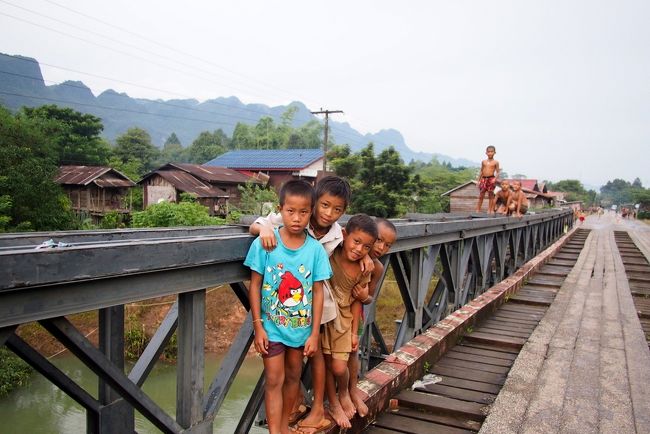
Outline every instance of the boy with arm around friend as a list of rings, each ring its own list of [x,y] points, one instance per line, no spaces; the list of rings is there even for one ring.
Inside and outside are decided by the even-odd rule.
[[[303,357],[313,355],[318,349],[319,335],[323,301],[322,282],[331,276],[331,269],[326,252],[317,241],[306,235],[305,230],[311,215],[314,199],[313,187],[303,181],[289,181],[283,187],[280,194],[280,210],[283,226],[275,230],[276,247],[271,253],[265,250],[259,237],[252,244],[244,264],[251,268],[251,279],[249,295],[255,333],[254,344],[256,351],[263,356],[265,379],[265,406],[270,434],[286,434],[290,432],[289,417],[299,390]]]
[[[351,191],[348,181],[336,176],[328,176],[321,179],[316,186],[316,202],[307,228],[309,235],[319,241],[329,256],[343,240],[342,228],[337,221],[345,212],[351,198]],[[326,367],[320,346],[310,360],[313,384],[313,399],[311,409],[307,417],[298,423],[298,428],[306,432],[317,432],[327,427],[329,422],[325,415],[324,402]],[[249,231],[252,235],[259,235],[261,244],[265,249],[271,251],[277,246],[277,241],[273,234],[274,228],[281,224],[281,216],[277,213],[272,213],[265,217],[260,217],[250,226]],[[328,286],[324,285],[323,291],[324,301],[323,313],[321,325],[331,321],[336,315],[336,308]],[[371,273],[375,264],[367,255],[362,264],[366,273]],[[299,417],[302,413],[295,407],[293,414]],[[302,403],[303,398],[300,390],[298,400],[298,405]]]

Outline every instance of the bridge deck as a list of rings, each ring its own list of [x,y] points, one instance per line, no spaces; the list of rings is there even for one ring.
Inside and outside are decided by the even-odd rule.
[[[650,226],[634,221],[617,221],[614,216],[591,216],[583,226],[592,230],[574,270],[570,273],[545,316],[518,356],[501,391],[479,433],[595,433],[599,432],[634,433],[649,432],[650,418],[650,355],[631,292],[633,281],[626,273],[623,256],[617,246],[613,231],[627,231],[643,255],[632,254],[635,262],[643,263],[643,259],[650,258]]]
[[[522,302],[531,310],[546,304],[549,297],[553,300],[545,314],[540,315],[532,329],[506,327],[497,317],[510,303],[476,326],[470,337],[487,327],[498,333],[521,334],[525,343],[521,349],[512,351],[511,361],[506,360],[507,349],[483,348],[490,354],[476,354],[474,362],[487,363],[488,367],[505,370],[491,374],[508,376],[504,381],[465,379],[463,384],[431,385],[412,391],[403,391],[395,396],[400,409],[393,417],[390,411],[376,415],[376,422],[368,432],[380,434],[415,432],[484,433],[645,433],[650,425],[650,297],[650,226],[634,221],[626,221],[607,215],[589,217],[583,227],[592,230],[582,249],[571,241],[555,252],[552,258],[530,276],[517,294],[508,297],[520,307]],[[445,373],[439,365],[451,364],[477,350],[469,338],[448,351],[431,370],[437,377],[451,371],[451,377],[459,377],[456,371],[467,370],[460,365]],[[482,360],[496,355],[506,363]],[[470,375],[488,375],[475,366]],[[458,390],[467,392],[457,398]]]

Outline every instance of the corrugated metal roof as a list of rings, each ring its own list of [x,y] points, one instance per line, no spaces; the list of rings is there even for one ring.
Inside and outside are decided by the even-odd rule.
[[[181,170],[161,170],[153,172],[159,175],[172,184],[176,189],[184,192],[196,194],[199,197],[229,197],[229,195],[224,191],[212,185],[205,183],[191,174]]]
[[[252,170],[299,170],[308,166],[323,157],[323,151],[320,149],[282,149],[280,150],[239,150],[227,152],[204,164],[204,166],[221,166],[233,169]]]
[[[187,172],[199,178],[209,182],[215,182],[241,184],[248,182],[259,182],[259,181],[235,170],[226,167],[216,166],[208,166],[184,163],[170,163],[159,170],[163,170],[169,166],[178,168]]]
[[[60,166],[59,171],[55,179],[55,182],[66,185],[86,185],[93,183],[103,188],[108,187],[131,187],[137,185],[127,177],[116,170],[109,167],[101,166]]]
[[[521,185],[522,189],[535,190],[536,185],[539,189],[538,183],[536,179],[504,179],[507,181],[512,185],[512,182],[517,181],[521,181]],[[503,181],[503,179],[500,179],[499,182]]]

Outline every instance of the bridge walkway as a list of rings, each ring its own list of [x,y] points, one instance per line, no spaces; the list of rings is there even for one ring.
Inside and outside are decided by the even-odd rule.
[[[498,334],[497,321],[503,332],[504,317],[515,303],[508,303],[496,312],[501,319],[491,318],[474,326],[475,330],[465,330],[466,337],[433,367],[432,374],[443,377],[442,383],[426,386],[430,393],[449,396],[451,390],[444,390],[444,374],[454,378],[463,369],[472,368],[472,360],[460,360],[467,352],[492,351],[484,354],[501,360],[482,359],[498,370],[489,381],[485,379],[461,385],[464,405],[447,412],[465,417],[465,427],[450,421],[431,421],[423,412],[428,404],[422,401],[417,391],[403,391],[397,396],[398,414],[415,417],[402,426],[387,423],[390,411],[375,415],[375,424],[367,431],[375,433],[417,432],[419,424],[430,423],[443,424],[433,429],[427,424],[419,427],[427,432],[475,432],[480,428],[480,433],[646,433],[650,425],[650,353],[642,326],[648,317],[646,291],[650,291],[644,280],[649,275],[638,269],[641,255],[647,264],[650,257],[650,227],[641,222],[621,220],[612,215],[589,217],[581,229],[591,229],[582,249],[569,243],[553,253],[553,259],[538,269],[533,276],[525,279],[524,291],[507,297],[515,301],[527,303],[525,310],[539,322],[535,328],[510,329],[510,334],[521,334],[522,349],[481,348],[479,327],[488,326],[492,335]],[[576,264],[555,292],[551,284],[570,264]],[[534,309],[540,309],[550,289],[555,297],[545,314],[534,313]],[[621,238],[621,231],[627,234],[640,253],[620,252],[632,248],[628,240]],[[632,264],[624,263],[625,256],[633,256]],[[480,375],[476,364],[473,375]]]
[[[522,347],[538,325],[579,256],[590,231],[579,229],[571,238],[550,260],[525,281],[524,285],[491,315],[465,330],[462,339],[426,370],[430,373],[412,386],[410,390],[404,390],[394,397],[388,410],[379,415],[367,432],[371,434],[386,434],[392,432],[463,434],[470,434],[479,431],[491,404],[495,401]]]
[[[588,217],[583,227],[592,229],[589,237],[574,269],[568,277],[545,316],[520,353],[480,432],[485,433],[645,433],[650,429],[650,354],[630,290],[631,284],[615,239],[615,230],[628,232],[646,258],[650,258],[650,227],[640,222],[621,220],[612,215]]]

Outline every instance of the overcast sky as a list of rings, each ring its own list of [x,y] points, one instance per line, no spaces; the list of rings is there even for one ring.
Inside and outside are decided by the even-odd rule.
[[[594,188],[616,177],[630,181],[639,176],[645,187],[650,187],[650,0],[429,1],[245,1],[221,1],[113,0],[104,2],[75,0],[0,0],[0,52],[34,57],[41,63],[46,85],[69,80],[82,80],[96,95],[109,88],[134,96],[154,99],[193,98],[200,100],[233,95],[247,103],[286,104],[297,99],[313,109],[345,110],[335,117],[364,133],[393,127],[401,132],[412,149],[481,161],[487,144],[496,145],[496,157],[508,173],[549,180],[576,178]]]

